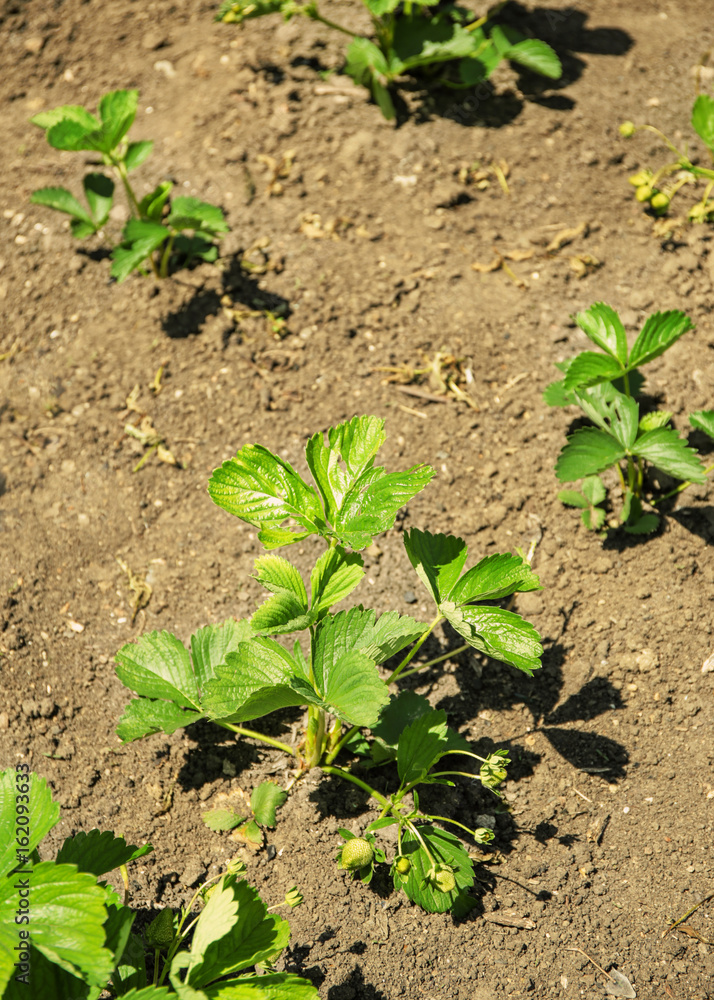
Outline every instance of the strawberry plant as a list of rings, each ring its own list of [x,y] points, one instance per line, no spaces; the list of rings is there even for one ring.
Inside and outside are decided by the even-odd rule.
[[[691,158],[686,150],[681,150],[660,130],[650,125],[635,126],[632,122],[624,122],[620,127],[620,132],[625,138],[629,138],[639,131],[648,131],[658,135],[674,155],[675,159],[656,170],[646,168],[632,175],[629,180],[634,187],[636,199],[656,215],[665,215],[675,194],[684,186],[695,182],[701,178],[706,182],[702,196],[689,208],[688,219],[696,224],[714,220],[714,199],[712,195],[714,188],[714,98],[700,93],[693,105],[691,123],[694,130],[706,147],[712,162],[712,167],[699,166],[698,161]]]
[[[123,899],[100,877],[119,868],[128,887],[126,865],[152,851],[152,846],[135,847],[110,831],[79,832],[65,840],[54,860],[42,861],[37,848],[59,820],[59,809],[46,782],[21,764],[0,774],[0,994],[4,999],[96,1000],[107,991],[126,1000],[168,1000],[172,997],[214,1000],[269,1000],[278,996],[287,1000],[317,1000],[317,990],[305,979],[272,970],[272,964],[288,942],[290,931],[286,920],[268,913],[256,890],[238,877],[246,868],[239,862],[229,863],[227,871],[207,880],[178,914],[165,907],[141,936],[133,931],[136,913],[128,904],[128,888]],[[286,894],[287,905],[297,905],[301,898],[295,889]],[[191,913],[198,900],[205,900],[205,906],[197,917]],[[265,974],[246,972],[256,967]]]
[[[214,261],[218,255],[215,240],[229,231],[221,208],[192,197],[171,198],[173,183],[165,180],[139,200],[129,180],[129,174],[148,159],[154,144],[148,140],[129,142],[126,136],[137,114],[138,90],[118,90],[104,95],[99,102],[99,118],[80,106],[68,105],[35,115],[30,121],[44,130],[49,144],[59,150],[90,151],[99,155],[98,165],[104,169],[86,174],[83,180],[85,206],[66,188],[47,187],[35,191],[29,200],[67,214],[71,217],[70,229],[75,237],[82,238],[99,232],[108,221],[114,198],[115,184],[107,170],[120,180],[125,192],[131,217],[124,226],[121,241],[113,248],[111,274],[119,283],[135,270],[145,273],[147,265],[156,278],[165,278],[170,272],[195,260]]]
[[[463,573],[468,551],[462,538],[413,529],[403,534],[407,556],[435,606],[434,618],[426,623],[390,610],[379,616],[360,605],[336,612],[330,610],[354,591],[364,577],[361,550],[393,526],[398,510],[429,483],[435,471],[423,465],[391,474],[374,462],[385,437],[382,419],[359,416],[307,441],[306,458],[315,485],[307,483],[287,462],[260,445],[246,445],[211,475],[207,491],[218,506],[258,529],[258,538],[268,553],[255,560],[255,576],[270,595],[249,620],[232,620],[202,628],[191,637],[189,648],[169,632],[151,632],[117,652],[117,675],[139,697],[128,704],[117,731],[123,742],[174,730],[204,718],[240,736],[254,738],[293,757],[296,780],[313,767],[360,787],[378,804],[382,813],[362,837],[371,845],[371,835],[386,826],[397,825],[398,853],[392,864],[395,885],[427,909],[441,911],[463,904],[473,880],[473,863],[461,840],[434,824],[447,822],[465,830],[478,843],[492,838],[491,830],[470,830],[457,821],[420,810],[418,785],[451,783],[454,776],[474,777],[494,792],[506,775],[507,751],[498,750],[483,759],[447,724],[445,712],[433,709],[424,697],[393,687],[399,679],[448,657],[413,665],[414,658],[438,624],[446,621],[472,649],[511,664],[529,675],[539,666],[542,649],[534,627],[497,603],[513,593],[541,589],[527,561],[511,554],[491,554]],[[307,720],[302,740],[295,746],[249,727],[245,724],[284,707],[306,708]],[[310,596],[298,568],[273,549],[298,543],[316,534],[327,545],[310,572]],[[398,782],[390,795],[382,794],[358,774],[355,756],[369,759],[371,766],[396,765]],[[352,846],[342,861],[366,880],[384,856],[377,847],[356,869]],[[283,643],[290,633],[303,633],[304,642]],[[477,772],[466,771],[463,761],[477,760]],[[385,665],[401,653],[397,666]]]
[[[317,0],[224,0],[215,19],[227,23],[241,23],[247,19],[279,12],[286,21],[300,14],[352,38],[346,50],[345,72],[359,84],[368,88],[386,119],[395,118],[394,92],[404,77],[420,73],[432,77],[441,70],[441,82],[451,87],[462,88],[473,87],[488,79],[504,58],[553,80],[561,76],[561,64],[555,52],[543,41],[526,37],[512,27],[495,24],[489,16],[478,18],[470,9],[451,3],[435,5],[434,0],[409,0],[403,4],[396,0],[363,0],[372,21],[372,37],[366,37],[328,19],[319,12]]]
[[[563,503],[582,509],[582,521],[588,529],[601,529],[607,513],[601,505],[608,493],[599,475],[612,467],[618,474],[622,496],[620,520],[626,532],[634,534],[650,533],[657,528],[660,520],[657,514],[642,508],[649,488],[647,470],[650,465],[683,483],[666,495],[650,499],[651,507],[694,483],[702,483],[714,466],[705,467],[699,455],[670,425],[673,413],[666,411],[640,413],[639,394],[644,382],[640,367],[665,353],[679,338],[692,328],[691,320],[682,312],[670,311],[649,316],[632,346],[628,346],[626,331],[616,311],[604,303],[597,303],[575,317],[576,324],[600,350],[582,352],[570,360],[557,364],[564,377],[548,386],[544,394],[545,401],[552,406],[578,405],[594,426],[578,429],[568,438],[554,467],[560,482],[570,483],[582,478],[582,492],[566,490],[558,494]],[[714,438],[714,411],[699,411],[691,414],[689,420],[694,428]]]

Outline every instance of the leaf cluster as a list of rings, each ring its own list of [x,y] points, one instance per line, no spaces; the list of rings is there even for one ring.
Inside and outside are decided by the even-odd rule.
[[[497,603],[515,593],[541,589],[538,579],[521,556],[494,554],[466,570],[467,548],[462,538],[412,529],[403,535],[407,556],[436,607],[435,618],[428,624],[390,610],[380,616],[360,604],[345,610],[331,610],[353,592],[365,575],[359,551],[394,524],[398,510],[428,484],[435,472],[428,466],[416,466],[404,472],[388,472],[375,461],[385,438],[383,420],[363,415],[308,439],[305,457],[314,482],[307,482],[288,462],[260,445],[246,445],[212,474],[207,490],[217,505],[258,529],[258,537],[268,552],[255,561],[255,577],[269,594],[250,619],[206,626],[192,636],[189,648],[169,632],[151,632],[117,652],[117,676],[139,697],[128,704],[116,730],[124,742],[177,729],[204,717],[238,734],[255,737],[294,756],[299,773],[316,765],[347,780],[360,780],[333,764],[341,751],[367,754],[374,765],[395,763],[401,782],[390,800],[361,782],[406,833],[418,822],[429,823],[433,817],[409,813],[403,797],[416,794],[416,784],[437,781],[433,769],[444,754],[470,750],[466,742],[447,728],[445,716],[409,692],[396,697],[389,692],[435,626],[446,620],[470,647],[530,674],[539,667],[542,648],[534,627]],[[304,740],[296,747],[245,728],[245,724],[287,706],[308,710]],[[309,589],[296,566],[271,550],[302,541],[312,535],[320,536],[328,546],[310,570]],[[494,790],[506,772],[497,758],[474,778]],[[234,814],[209,817],[215,828],[227,829],[241,821]],[[408,890],[421,905],[432,905],[413,880],[407,880]],[[385,675],[384,664],[402,653],[401,664]],[[423,859],[429,873],[436,863],[427,848]],[[437,892],[451,880],[445,876],[428,891]],[[284,640],[289,633],[303,633],[303,642]]]
[[[558,494],[563,503],[581,508],[584,526],[596,530],[604,525],[606,490],[598,475],[614,467],[620,476],[623,495],[622,521],[627,532],[637,534],[649,533],[658,527],[659,517],[653,512],[644,513],[642,508],[646,463],[687,484],[704,482],[707,470],[697,452],[669,425],[672,414],[666,411],[641,413],[637,395],[644,381],[638,368],[660,356],[693,327],[690,319],[680,311],[657,313],[648,318],[633,344],[629,347],[624,327],[615,309],[603,303],[597,303],[575,317],[576,323],[600,350],[583,352],[559,366],[565,377],[547,387],[544,400],[554,406],[578,405],[593,425],[581,428],[570,435],[557,460],[555,470],[559,481],[567,483],[583,479],[582,493],[568,489]],[[714,411],[701,411],[690,415],[692,425],[709,433],[714,429]]]
[[[67,105],[35,115],[30,121],[44,130],[49,143],[54,149],[70,151],[88,151],[98,154],[100,164],[109,169],[122,183],[127,195],[131,217],[123,229],[121,241],[112,251],[111,275],[120,283],[134,270],[143,270],[147,261],[157,277],[166,277],[170,264],[195,260],[214,261],[218,255],[215,240],[228,231],[222,209],[193,197],[170,198],[173,185],[169,182],[162,182],[138,202],[129,181],[129,174],[143,164],[152,152],[153,141],[128,141],[127,134],[135,119],[138,103],[138,90],[118,90],[106,94],[100,99],[97,117],[81,106]],[[83,179],[85,206],[67,188],[47,187],[34,191],[30,200],[69,215],[71,231],[76,238],[83,238],[98,232],[107,223],[113,202],[116,182],[104,172],[91,171]]]
[[[7,1000],[30,996],[96,1000],[110,987],[112,995],[130,1000],[168,1000],[175,996],[187,1000],[316,1000],[317,992],[308,981],[287,973],[254,974],[254,966],[269,967],[288,943],[290,931],[286,921],[268,912],[257,891],[231,873],[221,876],[204,909],[188,928],[184,928],[192,903],[179,917],[164,909],[148,929],[145,941],[132,930],[136,914],[101,877],[146,855],[153,847],[129,845],[110,831],[79,832],[65,840],[54,861],[41,861],[37,847],[59,820],[59,809],[45,780],[32,773],[26,777],[30,840],[25,857],[19,859],[15,846],[16,795],[18,784],[15,770],[0,772],[0,994]],[[18,929],[26,926],[29,933],[29,984],[18,979]],[[29,884],[29,924],[17,926],[18,886]],[[153,985],[147,976],[147,953],[155,948]],[[159,975],[160,951],[165,954],[164,971]],[[192,930],[190,948],[182,947]]]
[[[374,26],[372,38],[362,36],[325,19],[319,12],[315,0],[302,3],[295,0],[227,0],[221,4],[216,19],[228,23],[239,23],[251,18],[279,12],[287,20],[301,14],[353,36],[346,50],[345,72],[359,84],[368,88],[386,119],[395,118],[394,91],[401,78],[408,74],[432,75],[441,68],[447,84],[459,88],[472,87],[488,79],[501,61],[508,60],[536,73],[554,79],[561,76],[561,64],[555,52],[543,41],[526,37],[514,28],[493,23],[487,18],[477,19],[473,12],[454,3],[438,4],[433,0],[415,0],[404,5],[398,0],[363,0]]]

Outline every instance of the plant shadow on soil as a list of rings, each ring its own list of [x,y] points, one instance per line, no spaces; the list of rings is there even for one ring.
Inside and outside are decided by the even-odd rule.
[[[242,305],[251,310],[268,311],[286,320],[291,311],[289,301],[279,294],[260,288],[257,280],[243,268],[240,255],[234,255],[221,275],[222,290],[208,287],[189,288],[194,294],[188,293],[175,309],[169,311],[162,317],[161,324],[163,330],[170,339],[184,339],[200,333],[204,324],[209,317],[220,313],[223,295],[229,295],[234,305]],[[231,334],[229,329],[223,336],[224,348]]]

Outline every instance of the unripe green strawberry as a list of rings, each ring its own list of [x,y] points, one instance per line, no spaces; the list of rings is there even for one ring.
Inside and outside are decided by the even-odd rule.
[[[456,881],[452,870],[446,866],[442,866],[435,870],[431,875],[431,879],[438,890],[445,893],[453,891],[456,887]]]
[[[651,186],[647,184],[643,184],[636,189],[635,196],[637,201],[642,203],[649,201],[653,196],[655,192]]]
[[[636,133],[636,128],[633,122],[629,121],[626,121],[619,125],[619,131],[622,136],[626,138],[632,137]]]
[[[172,910],[167,906],[157,915],[148,927],[146,933],[146,938],[148,945],[152,948],[165,951],[172,943],[174,936],[174,920]]]
[[[650,202],[651,208],[659,215],[666,213],[670,204],[670,199],[664,192],[659,192],[654,194]]]
[[[401,875],[405,875],[409,874],[411,867],[411,863],[410,859],[404,856],[401,856],[396,859],[396,868],[397,872]]]
[[[648,184],[652,176],[650,170],[641,170],[628,178],[630,184],[637,188],[643,185]]]
[[[369,842],[363,838],[354,838],[347,841],[342,849],[341,862],[343,868],[351,871],[355,871],[364,867],[372,861],[374,854],[373,849]]]

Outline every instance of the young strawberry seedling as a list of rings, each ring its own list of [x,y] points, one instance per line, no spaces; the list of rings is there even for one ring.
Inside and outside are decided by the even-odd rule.
[[[398,679],[447,659],[451,653],[413,667],[414,658],[435,627],[445,620],[474,650],[531,674],[539,667],[542,650],[536,630],[519,616],[494,604],[514,593],[541,589],[527,561],[511,554],[491,554],[463,573],[468,551],[462,538],[412,529],[403,535],[407,556],[437,609],[428,624],[390,610],[380,616],[360,605],[333,614],[330,608],[350,595],[364,577],[361,550],[393,526],[398,510],[428,484],[435,472],[426,465],[391,474],[374,462],[385,437],[382,419],[359,416],[307,441],[306,460],[316,485],[308,484],[288,463],[260,445],[246,445],[210,477],[208,492],[217,505],[258,529],[258,538],[268,551],[319,535],[327,545],[310,572],[310,598],[298,569],[284,558],[270,553],[255,560],[256,577],[271,595],[250,619],[206,626],[191,637],[190,651],[169,632],[153,632],[122,648],[116,656],[118,678],[140,697],[128,704],[117,730],[123,741],[175,730],[205,717],[237,735],[254,738],[295,758],[295,779],[313,767],[360,787],[380,806],[381,814],[362,839],[385,826],[396,825],[399,849],[392,865],[395,884],[426,909],[440,911],[463,906],[474,877],[472,860],[460,839],[434,825],[445,821],[465,830],[478,843],[491,838],[491,831],[467,829],[460,822],[420,810],[418,785],[451,783],[454,776],[475,778],[494,792],[506,774],[507,754],[504,749],[480,758],[463,737],[447,727],[445,712],[433,709],[425,698],[409,691],[389,692]],[[296,747],[244,725],[286,706],[308,710],[303,740]],[[369,757],[373,766],[396,764],[398,783],[390,795],[382,794],[355,772],[354,756]],[[382,856],[375,847],[371,858],[355,868],[354,858],[345,866],[366,878]],[[463,763],[438,769],[443,759],[454,755],[479,762],[477,773],[465,772]],[[298,632],[306,639],[286,646],[275,638]],[[379,669],[399,653],[404,653],[396,667]]]
[[[626,138],[632,137],[636,132],[644,130],[654,133],[663,141],[675,156],[675,160],[654,171],[648,168],[637,172],[628,179],[634,187],[636,199],[658,216],[667,214],[674,195],[684,186],[702,178],[707,182],[702,196],[689,210],[688,219],[696,224],[714,220],[714,199],[711,194],[714,189],[714,169],[700,166],[690,158],[686,150],[681,150],[660,130],[650,125],[636,126],[631,122],[624,122],[618,130]],[[691,122],[693,129],[705,145],[714,164],[714,98],[701,93],[694,102]]]
[[[89,151],[100,155],[98,164],[112,172],[124,188],[131,217],[124,227],[120,243],[113,248],[111,274],[119,283],[135,270],[145,274],[147,265],[156,278],[165,278],[171,272],[196,260],[213,261],[217,258],[216,239],[229,231],[221,208],[192,197],[179,197],[171,200],[172,183],[165,180],[139,201],[129,181],[129,174],[147,159],[154,147],[151,141],[128,141],[126,137],[136,115],[138,104],[138,90],[118,90],[104,95],[99,102],[99,118],[80,106],[67,105],[35,115],[30,121],[44,130],[49,144],[58,150]],[[112,206],[115,188],[115,182],[105,172],[91,172],[84,176],[83,185],[86,207],[64,187],[47,187],[35,191],[29,200],[70,215],[72,235],[80,239],[96,233],[107,223]]]
[[[705,467],[699,455],[669,425],[673,414],[666,411],[652,412],[641,415],[637,397],[645,381],[638,368],[663,354],[685,333],[692,328],[691,320],[680,311],[657,313],[648,318],[632,346],[628,346],[626,332],[616,311],[603,303],[597,303],[575,317],[576,324],[601,351],[584,351],[571,360],[556,365],[565,376],[546,388],[543,399],[552,406],[578,405],[595,426],[578,429],[568,439],[555,466],[557,478],[566,483],[583,479],[582,493],[566,489],[558,494],[562,502],[582,509],[582,520],[586,527],[596,530],[604,525],[605,511],[601,506],[608,492],[598,476],[610,468],[617,469],[623,500],[620,518],[626,532],[634,534],[650,533],[656,529],[660,519],[656,513],[642,511],[647,489],[647,464],[684,483],[670,492],[649,502],[653,506],[694,483],[702,483],[714,466]],[[688,418],[694,428],[714,438],[714,411],[697,411]]]
[[[226,871],[206,881],[176,916],[170,908],[163,908],[141,936],[132,930],[137,913],[129,905],[127,865],[153,851],[152,846],[132,847],[110,831],[79,832],[65,840],[54,861],[41,861],[37,847],[59,821],[59,809],[45,780],[21,766],[0,773],[0,994],[4,1000],[46,997],[55,1000],[95,1000],[106,991],[129,1000],[169,1000],[173,997],[205,997],[211,1000],[264,1000],[279,996],[288,1000],[317,1000],[318,992],[306,979],[273,970],[272,964],[287,944],[291,932],[285,919],[269,914],[257,891],[239,877],[246,869],[240,861],[230,862]],[[100,877],[119,868],[126,888],[123,899]],[[295,888],[286,893],[285,906],[299,905],[301,896]],[[200,898],[206,904],[196,918],[191,912]]]
[[[393,95],[403,77],[420,73],[432,80],[441,68],[440,82],[458,89],[473,87],[488,79],[502,60],[508,60],[551,79],[558,79],[563,71],[557,55],[545,42],[526,37],[515,29],[497,24],[488,16],[479,18],[469,9],[455,4],[435,5],[433,0],[410,0],[403,4],[398,0],[363,0],[372,21],[373,38],[366,37],[325,17],[319,12],[316,0],[224,0],[215,19],[228,23],[240,23],[251,18],[280,12],[286,21],[298,14],[319,22],[353,39],[347,48],[345,71],[355,82],[368,88],[386,119],[393,119],[396,114]]]

